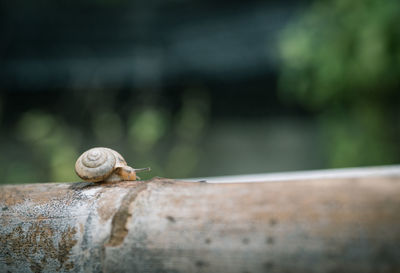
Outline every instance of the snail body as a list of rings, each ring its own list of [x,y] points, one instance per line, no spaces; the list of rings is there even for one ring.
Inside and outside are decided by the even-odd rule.
[[[78,176],[84,180],[90,182],[99,182],[104,181],[109,182],[130,181],[140,179],[136,174],[136,172],[143,171],[149,171],[150,168],[135,169],[127,165],[125,159],[117,152],[111,149],[102,147],[96,147],[98,148],[93,148],[83,153],[76,162],[75,167],[75,171]]]

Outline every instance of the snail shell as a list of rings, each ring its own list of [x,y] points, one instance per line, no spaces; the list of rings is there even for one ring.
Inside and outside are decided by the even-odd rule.
[[[88,182],[98,182],[102,181],[115,182],[127,180],[137,180],[136,172],[141,171],[147,171],[151,168],[135,169],[129,167],[123,157],[117,152],[111,149],[102,147],[96,147],[98,148],[93,148],[83,153],[76,162],[75,167],[75,171],[79,177]]]

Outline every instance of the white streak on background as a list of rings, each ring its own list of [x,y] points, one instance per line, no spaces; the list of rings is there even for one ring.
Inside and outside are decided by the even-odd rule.
[[[241,183],[268,182],[289,181],[298,180],[321,179],[353,178],[384,176],[400,176],[400,165],[394,165],[390,166],[368,167],[334,169],[303,171],[286,172],[272,173],[250,174],[226,176],[206,177],[182,179],[182,180],[192,182],[206,181],[208,183]]]

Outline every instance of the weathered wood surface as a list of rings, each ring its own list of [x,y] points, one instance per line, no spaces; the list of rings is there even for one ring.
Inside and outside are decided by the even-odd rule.
[[[241,272],[400,272],[400,175],[354,178],[346,179],[320,179],[266,183],[246,183],[224,184],[191,183],[161,179],[139,182],[126,182],[115,184],[75,183],[18,185],[0,187],[0,272]]]

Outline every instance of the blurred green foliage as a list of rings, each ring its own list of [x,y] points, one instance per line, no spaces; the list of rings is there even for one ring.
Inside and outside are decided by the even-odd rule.
[[[396,163],[400,161],[400,30],[400,2],[396,0],[328,0],[326,1],[314,1],[310,7],[282,33],[280,47],[282,66],[280,81],[281,97],[287,101],[298,101],[319,116],[322,143],[331,167],[340,167]]]
[[[136,89],[132,90],[108,89],[95,83],[89,91],[72,82],[70,86],[44,103],[39,100],[34,104],[18,108],[18,102],[25,99],[23,95],[16,94],[13,101],[0,93],[0,183],[17,183],[79,181],[73,167],[78,156],[87,149],[98,146],[110,147],[120,152],[131,166],[138,168],[151,166],[153,172],[140,174],[143,180],[154,176],[176,177],[201,176],[271,171],[313,167],[322,168],[400,163],[400,2],[396,0],[327,0],[315,1],[281,33],[279,47],[282,60],[280,64],[279,93],[283,101],[294,102],[307,109],[306,124],[298,121],[291,111],[286,123],[278,118],[279,111],[268,109],[272,104],[258,104],[255,98],[239,91],[240,103],[251,105],[234,113],[237,117],[259,105],[255,116],[234,120],[232,113],[211,118],[211,89],[202,89],[202,83],[180,87],[179,96],[171,100],[165,99],[165,94],[159,90]],[[224,91],[218,111],[225,111],[233,100]],[[250,88],[262,90],[269,84],[267,80],[263,79]],[[317,117],[319,128],[319,141],[313,132],[314,128],[313,116]],[[326,152],[321,157],[320,150]],[[220,88],[232,88],[228,85]]]
[[[79,179],[74,172],[75,161],[82,152],[90,148],[98,146],[110,147],[120,152],[131,166],[138,168],[151,166],[152,173],[144,173],[140,175],[143,180],[154,176],[177,177],[184,177],[190,175],[198,167],[199,159],[201,152],[199,143],[203,138],[208,118],[209,106],[208,96],[201,90],[188,90],[182,98],[181,105],[177,111],[173,113],[171,108],[165,108],[155,103],[146,103],[134,104],[118,102],[115,97],[104,91],[94,94],[86,100],[84,96],[76,98],[72,95],[66,107],[76,109],[76,117],[81,115],[85,118],[77,123],[67,122],[68,118],[62,110],[59,115],[42,110],[31,109],[21,114],[17,123],[11,126],[12,131],[0,133],[0,149],[8,152],[0,157],[0,180],[4,183],[25,183],[53,181],[57,182],[78,181]]]

